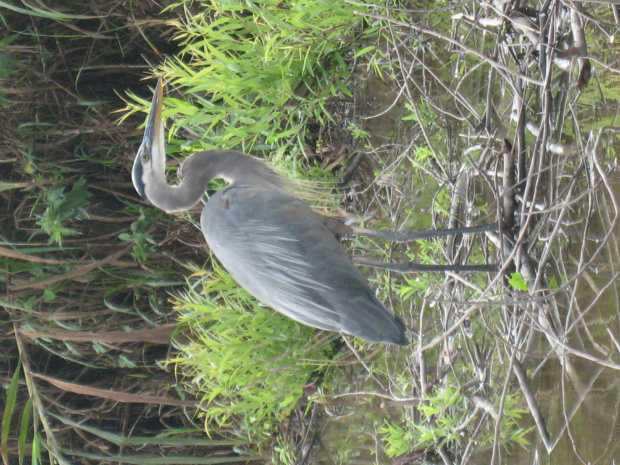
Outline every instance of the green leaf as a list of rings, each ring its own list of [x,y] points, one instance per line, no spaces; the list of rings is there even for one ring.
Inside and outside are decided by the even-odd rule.
[[[18,440],[18,445],[19,465],[24,465],[25,457],[30,454],[26,454],[26,443],[31,424],[32,413],[33,409],[32,404],[32,398],[29,398],[26,404],[22,413],[21,420],[21,425],[20,432]]]
[[[19,387],[19,380],[21,372],[21,359],[18,362],[17,368],[11,380],[9,387],[6,392],[6,398],[2,421],[2,437],[0,441],[0,455],[4,459],[4,463],[8,463],[8,441],[10,434],[11,423]]]
[[[355,52],[354,58],[357,58],[375,49],[375,46],[368,46],[364,48],[356,53]]]
[[[549,287],[552,291],[556,291],[560,288],[559,287],[557,280],[553,276],[549,281]]]
[[[528,291],[528,287],[521,273],[511,273],[511,279],[508,280],[509,284],[515,288],[515,289],[523,291]]]
[[[57,296],[54,291],[50,288],[47,288],[44,290],[43,297],[44,302],[50,302],[54,300]]]
[[[118,359],[118,361],[119,367],[126,368],[135,368],[138,366],[124,355],[120,355]]]

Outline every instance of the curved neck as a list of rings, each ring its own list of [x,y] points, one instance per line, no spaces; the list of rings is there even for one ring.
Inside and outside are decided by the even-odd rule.
[[[175,185],[168,185],[165,179],[165,170],[157,170],[156,179],[145,183],[146,195],[153,205],[169,213],[188,210],[196,204],[201,198],[210,181],[217,178],[221,178],[236,186],[258,187],[268,189],[281,191],[285,190],[286,181],[264,162],[249,155],[230,150],[214,150],[195,153],[183,161],[179,169],[179,183]]]

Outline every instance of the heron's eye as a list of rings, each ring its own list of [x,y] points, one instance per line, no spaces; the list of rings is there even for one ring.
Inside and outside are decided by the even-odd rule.
[[[144,154],[142,157],[142,159],[144,162],[148,162],[150,158],[148,155]]]

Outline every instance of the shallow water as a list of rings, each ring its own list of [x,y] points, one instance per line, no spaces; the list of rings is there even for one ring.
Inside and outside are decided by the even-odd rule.
[[[331,373],[328,384],[313,396],[315,440],[309,463],[479,463],[612,464],[620,460],[620,336],[618,210],[615,204],[620,196],[617,167],[620,137],[614,130],[599,132],[603,126],[612,124],[620,106],[617,93],[609,92],[618,72],[596,66],[598,85],[593,81],[582,91],[548,85],[557,107],[553,115],[537,97],[538,87],[528,87],[527,117],[539,124],[549,118],[550,129],[564,150],[540,150],[540,136],[525,132],[525,164],[511,163],[511,172],[524,178],[514,207],[516,224],[526,225],[507,232],[511,240],[524,240],[520,250],[481,235],[407,245],[389,245],[360,238],[349,243],[353,255],[385,260],[507,264],[504,277],[484,273],[406,275],[367,271],[380,287],[380,297],[405,319],[415,332],[411,348],[359,352],[364,365],[349,354]],[[427,60],[433,71],[416,71],[417,85],[405,77],[379,79],[361,72],[356,99],[357,122],[369,135],[354,145],[366,158],[350,186],[346,207],[377,227],[420,229],[497,221],[506,205],[502,177],[506,156],[501,152],[504,138],[516,147],[520,144],[514,113],[514,89],[499,75],[473,64],[440,41],[421,49],[400,49],[401,65]],[[387,457],[391,443],[385,429],[394,425],[402,428],[400,442],[408,447]],[[445,434],[425,444],[415,424]],[[593,23],[586,29],[592,44],[606,43]],[[606,46],[589,52],[602,61],[611,59]],[[489,50],[494,46],[484,34],[476,39],[480,50]],[[522,445],[512,438],[522,429],[530,429]],[[509,280],[514,272],[521,274],[523,289]],[[450,390],[456,393],[451,402],[436,400]],[[430,418],[419,406],[437,406]],[[517,360],[524,374],[520,382],[513,365]],[[448,93],[434,80],[437,76],[448,86]],[[575,86],[576,70],[566,79]],[[542,418],[537,426],[532,413]],[[413,117],[412,105],[420,109]]]

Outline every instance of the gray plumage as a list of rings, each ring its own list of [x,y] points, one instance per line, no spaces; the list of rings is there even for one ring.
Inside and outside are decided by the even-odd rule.
[[[163,92],[161,80],[156,88],[143,142],[137,154],[132,174],[134,185],[142,197],[167,212],[185,211],[195,205],[201,198],[210,180],[224,178],[231,185],[211,196],[201,214],[201,228],[209,247],[232,277],[251,294],[266,305],[304,324],[321,329],[344,332],[374,342],[384,342],[402,345],[408,344],[404,322],[378,300],[365,279],[339,245],[331,230],[326,225],[326,219],[289,193],[286,181],[261,160],[238,152],[224,150],[198,152],[187,158],[181,166],[178,185],[168,185],[165,178],[164,130],[161,115]]]

